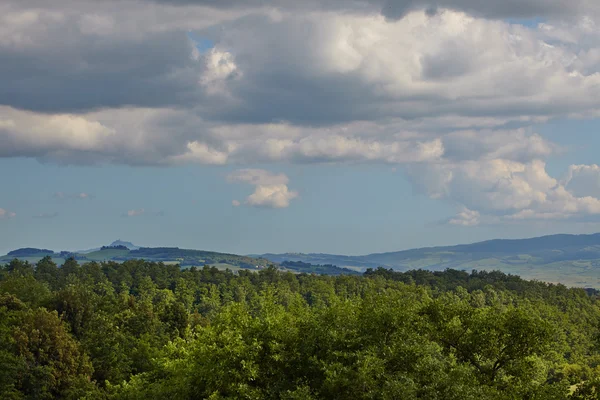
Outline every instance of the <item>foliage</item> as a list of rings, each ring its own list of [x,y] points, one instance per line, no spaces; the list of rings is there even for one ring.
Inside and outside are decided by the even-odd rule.
[[[35,265],[17,260],[0,269],[0,399],[19,399],[217,399],[596,399],[600,383],[600,357],[598,346],[600,314],[594,293],[526,280],[496,272],[429,271],[396,272],[384,269],[370,270],[363,276],[350,275],[328,276],[282,272],[272,266],[258,271],[222,271],[211,267],[183,269],[178,266],[138,260],[80,264],[71,258],[58,268],[48,256]]]
[[[124,250],[129,251],[129,248],[123,245],[113,245],[109,246],[103,246],[102,245],[101,250]]]

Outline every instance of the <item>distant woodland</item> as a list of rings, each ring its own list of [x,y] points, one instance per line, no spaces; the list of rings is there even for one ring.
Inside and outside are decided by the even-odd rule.
[[[307,399],[597,399],[600,392],[600,311],[596,292],[526,280],[499,272],[423,271],[396,272],[385,269],[370,269],[362,275],[323,276],[311,273],[282,272],[272,267],[253,271],[241,269],[235,272],[210,267],[182,269],[177,265],[137,260],[79,263],[71,257],[58,267],[48,255],[36,264],[14,260],[0,268],[0,399]],[[315,273],[309,263],[300,267]]]

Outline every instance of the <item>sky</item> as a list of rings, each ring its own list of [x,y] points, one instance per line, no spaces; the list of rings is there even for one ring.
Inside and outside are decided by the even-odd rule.
[[[322,252],[354,255],[499,238],[522,238],[557,233],[592,233],[600,230],[600,2],[588,0],[353,0],[306,0],[222,0],[10,0],[0,2],[0,254],[23,246],[80,251],[122,239],[144,246],[172,246],[246,254],[273,252]]]

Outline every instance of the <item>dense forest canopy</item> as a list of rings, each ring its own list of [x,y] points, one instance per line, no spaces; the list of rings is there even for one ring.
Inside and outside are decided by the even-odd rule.
[[[235,273],[208,267],[183,270],[178,266],[140,260],[80,264],[72,258],[59,267],[48,256],[35,265],[16,259],[0,269],[0,399],[17,399],[389,399],[596,399],[600,386],[599,313],[596,293],[530,281],[497,272],[430,271],[417,270],[404,273],[372,268],[363,275],[324,276],[283,272],[273,268]]]

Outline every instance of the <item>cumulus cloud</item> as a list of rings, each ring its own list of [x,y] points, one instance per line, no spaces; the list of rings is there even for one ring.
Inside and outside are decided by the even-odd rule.
[[[45,162],[88,164],[111,163],[132,165],[227,164],[246,166],[281,163],[384,163],[407,173],[418,191],[455,205],[459,212],[447,222],[466,226],[508,220],[584,218],[599,213],[598,166],[572,165],[562,180],[547,173],[546,162],[563,149],[540,136],[530,127],[556,118],[600,117],[600,47],[599,2],[583,0],[517,0],[495,1],[456,0],[256,1],[153,0],[120,1],[62,0],[55,1],[27,0],[0,4],[0,157],[30,157]],[[242,202],[250,206],[285,207],[299,194],[289,189],[286,175],[245,168],[230,175],[229,181],[253,185],[255,191]],[[531,27],[505,21],[509,18],[541,18],[544,22]],[[139,208],[124,215],[159,215]],[[89,198],[63,193],[58,198]]]
[[[165,165],[189,163],[222,165],[228,163],[289,162],[305,163],[324,162],[373,162],[396,163],[424,162],[439,159],[444,152],[444,145],[439,137],[407,131],[410,127],[400,122],[383,125],[373,123],[357,122],[331,127],[299,127],[287,123],[224,125],[207,122],[194,113],[185,111],[140,109],[107,110],[75,116],[68,115],[60,116],[61,121],[77,121],[69,135],[62,134],[68,129],[63,125],[58,131],[53,131],[50,119],[57,117],[43,114],[34,114],[0,106],[0,144],[4,144],[0,154],[9,157],[35,157],[43,161],[86,164],[107,162],[134,165]],[[43,130],[45,139],[36,140]],[[2,114],[6,116],[2,125]]]
[[[463,207],[461,211],[453,218],[451,218],[448,222],[453,225],[470,226],[475,226],[479,224],[480,220],[480,214],[478,211],[470,210],[467,208]]]
[[[290,191],[286,185],[281,184],[279,185],[257,185],[254,192],[246,198],[246,204],[257,207],[280,208],[287,208],[289,205],[291,200],[297,197],[298,193],[294,191]]]
[[[575,24],[552,20],[533,28],[486,18],[465,0],[437,3],[440,12],[433,14],[423,11],[427,2],[357,2],[349,13],[338,14],[325,11],[345,8],[349,2],[309,2],[298,8],[291,2],[274,2],[278,12],[248,4],[241,8],[232,3],[194,2],[177,8],[172,1],[156,7],[155,13],[135,2],[124,1],[118,14],[104,2],[68,2],[69,7],[60,1],[51,4],[33,1],[3,4],[0,56],[0,84],[0,157],[23,156],[49,161],[73,163],[113,163],[165,165],[183,163],[216,164],[270,162],[377,162],[402,163],[438,161],[445,152],[460,157],[460,142],[484,148],[499,146],[496,156],[505,157],[512,151],[541,156],[550,150],[529,139],[530,148],[513,149],[498,136],[492,140],[487,130],[510,123],[526,125],[554,117],[599,112],[600,102],[595,93],[600,77],[595,73],[598,26],[587,16]],[[387,19],[370,11],[399,7],[410,10],[401,20]],[[207,37],[214,47],[200,50],[195,37]],[[454,140],[439,133],[455,127],[462,131]],[[533,9],[550,10],[563,2],[537,4]],[[514,4],[506,9],[525,9]]]
[[[9,219],[14,218],[16,217],[16,213],[5,209],[0,208],[0,219]]]
[[[288,177],[284,174],[274,174],[268,171],[259,169],[242,169],[229,174],[227,178],[230,183],[244,183],[254,185],[255,189],[253,193],[246,198],[245,204],[256,207],[277,208],[286,208],[290,205],[290,201],[299,196],[297,191],[290,191],[287,185],[289,181]],[[231,204],[238,207],[241,203],[235,199]]]
[[[449,162],[433,166],[425,165],[410,170],[409,175],[415,183],[415,187],[434,198],[446,199],[464,208],[455,219],[450,219],[450,223],[471,226],[484,221],[494,223],[506,220],[550,219],[583,218],[594,215],[600,215],[600,198],[584,193],[572,191],[568,186],[547,174],[545,162],[537,159],[527,163],[502,159],[485,160],[485,159],[455,163]],[[577,170],[576,166],[570,166],[571,171]]]
[[[110,2],[60,0],[50,3],[33,1],[3,2],[0,6],[0,68],[2,83],[0,87],[0,104],[8,104],[19,108],[49,112],[77,112],[99,108],[135,105],[144,107],[179,106],[198,100],[197,82],[206,64],[192,57],[196,48],[186,32],[191,29],[202,29],[239,15],[234,12],[224,12],[206,7],[193,7],[187,10],[170,7],[151,8],[134,1]]]
[[[217,10],[206,4],[181,8],[164,4],[153,13],[134,2],[123,2],[118,14],[96,2],[69,3],[70,8],[57,6],[19,7],[15,4],[4,6],[5,39],[0,45],[0,65],[4,65],[0,102],[17,108],[57,113],[82,112],[102,108],[198,108],[204,119],[228,123],[269,123],[282,120],[303,125],[346,123],[352,121],[458,115],[464,117],[501,117],[511,120],[562,115],[599,108],[595,88],[600,78],[591,69],[597,57],[597,40],[592,40],[598,29],[593,21],[565,26],[551,21],[534,28],[484,18],[470,6],[452,8],[452,2],[438,4],[440,11],[435,16],[420,9],[421,1],[403,2],[413,10],[399,20],[389,20],[360,8],[355,13],[286,12],[287,6],[276,16],[266,8],[245,7],[245,11]],[[201,51],[187,32],[191,28],[196,35],[209,38],[215,47]],[[554,7],[549,2],[539,2],[536,7],[545,11]],[[507,9],[524,9],[512,3]],[[570,36],[555,33],[567,29]],[[200,22],[191,24],[192,16]]]
[[[550,45],[546,28],[530,28],[501,21],[492,21],[453,11],[445,10],[432,17],[424,12],[412,12],[399,21],[389,21],[373,15],[333,14],[284,15],[280,20],[256,17],[245,23],[228,23],[216,45],[228,49],[235,61],[237,70],[243,72],[243,79],[228,81],[227,85],[235,100],[207,105],[207,115],[229,121],[263,122],[281,119],[297,124],[332,124],[358,120],[379,120],[392,117],[408,119],[458,115],[464,117],[502,117],[506,121],[557,116],[598,108],[598,101],[591,98],[600,77],[580,68],[577,63],[581,49],[553,39]],[[584,32],[575,30],[577,39],[584,36]]]
[[[526,161],[534,159],[545,158],[561,150],[553,143],[546,140],[538,134],[530,132],[525,129],[515,130],[482,130],[456,131],[444,136],[442,140],[445,151],[444,154],[445,158],[455,160],[472,160],[481,158],[490,159],[508,159],[516,161]]]

